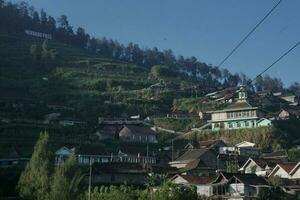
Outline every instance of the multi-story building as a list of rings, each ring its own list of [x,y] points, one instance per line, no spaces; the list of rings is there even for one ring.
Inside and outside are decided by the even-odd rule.
[[[221,129],[232,129],[247,128],[251,128],[263,126],[267,126],[271,125],[271,121],[262,117],[262,113],[259,111],[258,107],[254,107],[249,104],[247,100],[247,93],[245,87],[241,86],[238,93],[238,100],[228,106],[224,110],[211,111],[211,120],[209,120],[212,126],[212,131],[217,131]]]

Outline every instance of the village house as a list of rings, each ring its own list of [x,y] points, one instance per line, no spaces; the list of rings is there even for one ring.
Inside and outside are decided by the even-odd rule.
[[[222,160],[218,160],[217,152],[213,151],[215,150],[202,148],[200,149],[191,149],[187,151],[180,156],[174,161],[170,162],[169,161],[169,166],[178,168],[181,173],[185,175],[204,175],[208,174],[215,173],[215,170],[219,169],[223,169],[225,168],[225,164]]]
[[[292,94],[286,94],[284,95],[280,95],[279,97],[287,102],[291,105],[298,105],[298,97],[296,95]]]
[[[214,194],[216,197],[230,199],[249,199],[257,197],[258,194],[262,189],[271,187],[267,180],[254,174],[236,174],[220,173],[216,180],[212,182]]]
[[[290,171],[290,175],[293,181],[294,179],[299,185],[300,183],[300,162],[298,162],[296,166]]]
[[[145,127],[133,125],[124,125],[122,129],[120,130],[119,135],[119,140],[122,141],[132,142],[149,143],[157,143],[157,141],[156,137],[157,133],[155,131],[148,127]]]
[[[101,185],[106,184],[110,185],[113,184],[121,184],[140,185],[144,185],[148,177],[150,172],[146,167],[147,166],[137,163],[94,163],[92,167],[92,181],[93,185]]]
[[[279,112],[277,116],[277,119],[281,120],[294,119],[298,119],[300,116],[300,108],[298,107],[294,107],[296,108],[282,108]]]
[[[247,156],[254,156],[256,157],[260,155],[260,149],[255,147],[255,144],[250,142],[244,141],[240,143],[239,143],[234,146],[224,147],[220,147],[219,149],[219,153],[222,154],[234,155]]]
[[[171,178],[171,180],[173,183],[182,185],[195,186],[197,189],[197,193],[200,197],[201,196],[209,197],[213,195],[213,187],[211,184],[211,183],[214,179],[212,177],[206,176],[198,176],[180,175],[175,175],[175,176]]]
[[[255,174],[259,176],[264,176],[264,177],[268,176],[276,165],[283,162],[280,160],[266,159],[256,158],[249,158],[245,163],[239,170],[240,171],[247,174]]]
[[[279,165],[278,163],[270,173],[268,177],[270,178],[271,177],[277,177],[281,178],[292,179],[292,177],[290,173],[295,168],[296,164],[297,163],[280,163]]]
[[[258,107],[252,107],[247,101],[247,93],[245,87],[241,86],[238,93],[238,98],[237,102],[231,104],[224,109],[222,110],[213,111],[211,112],[212,118],[207,122],[211,123],[211,127],[213,131],[217,131],[223,129],[230,129],[251,128],[263,126],[269,126],[271,125],[271,121],[267,120],[268,119],[261,120],[262,114],[259,110]]]
[[[81,146],[77,147],[71,147],[73,148],[63,147],[55,152],[55,156],[56,156],[55,160],[57,164],[63,163],[71,154],[75,154],[77,158],[80,165],[88,165],[91,163],[109,163],[113,162],[122,163],[137,163],[146,164],[144,163],[152,164],[156,164],[157,160],[153,152],[148,152],[148,156],[144,149],[142,152],[141,149],[134,148],[128,145],[126,148],[120,148],[115,152],[111,152],[105,151],[103,147],[95,146]]]
[[[96,132],[95,134],[98,138],[100,140],[111,140],[118,139],[119,135],[119,131],[121,130],[122,126],[120,125],[102,125]]]
[[[77,158],[80,165],[89,165],[91,161],[92,162],[110,162],[112,158],[112,154],[109,154],[111,153],[105,151],[103,147],[97,146],[86,146],[72,147],[70,148],[65,146],[58,149],[55,153],[55,158],[56,164],[60,164],[65,162],[65,161],[70,155],[74,154]]]

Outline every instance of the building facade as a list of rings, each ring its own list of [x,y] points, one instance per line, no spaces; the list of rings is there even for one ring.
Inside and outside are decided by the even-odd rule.
[[[222,110],[212,111],[211,114],[211,120],[208,121],[211,123],[212,129],[213,131],[217,131],[223,129],[231,129],[250,128],[254,128],[259,126],[263,126],[266,124],[271,125],[271,123],[259,123],[261,119],[262,115],[258,108],[259,107],[252,107],[247,101],[247,93],[245,88],[241,87],[239,91],[239,96],[237,102],[230,104],[229,106]]]

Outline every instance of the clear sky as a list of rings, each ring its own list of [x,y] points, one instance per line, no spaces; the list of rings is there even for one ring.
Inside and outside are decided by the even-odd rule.
[[[122,43],[134,42],[144,47],[164,49],[168,48],[172,49],[175,55],[194,56],[199,60],[208,64],[217,65],[242,38],[279,0],[28,0],[29,4],[33,5],[39,11],[42,7],[46,12],[55,17],[64,14],[68,16],[70,22],[74,27],[81,26],[85,28],[87,32],[94,36],[115,39]],[[242,72],[253,77],[276,59],[284,52],[300,40],[300,0],[284,0],[281,4],[243,45],[223,66],[233,72]],[[294,81],[300,81],[300,46],[272,68],[268,73],[282,79],[286,85]]]

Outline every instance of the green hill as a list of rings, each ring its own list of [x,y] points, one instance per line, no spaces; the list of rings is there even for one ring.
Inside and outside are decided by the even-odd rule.
[[[0,37],[0,54],[1,58],[0,71],[0,83],[1,99],[2,105],[14,102],[33,104],[38,109],[29,109],[21,113],[10,113],[4,109],[1,117],[9,117],[7,118],[22,117],[39,119],[50,111],[46,109],[47,104],[61,104],[75,108],[74,113],[69,113],[76,116],[80,115],[84,118],[94,122],[99,116],[115,116],[140,114],[144,116],[169,112],[171,108],[174,97],[185,97],[189,95],[189,91],[169,89],[149,89],[149,86],[158,82],[157,79],[149,77],[150,70],[144,67],[116,60],[101,57],[84,49],[74,47],[52,40],[47,42],[47,47],[48,51],[56,51],[56,56],[55,60],[39,58],[31,52],[33,46],[42,49],[43,44],[43,40],[27,37],[2,35]],[[182,78],[182,82],[192,84],[190,80]],[[103,102],[107,102],[106,106]]]

